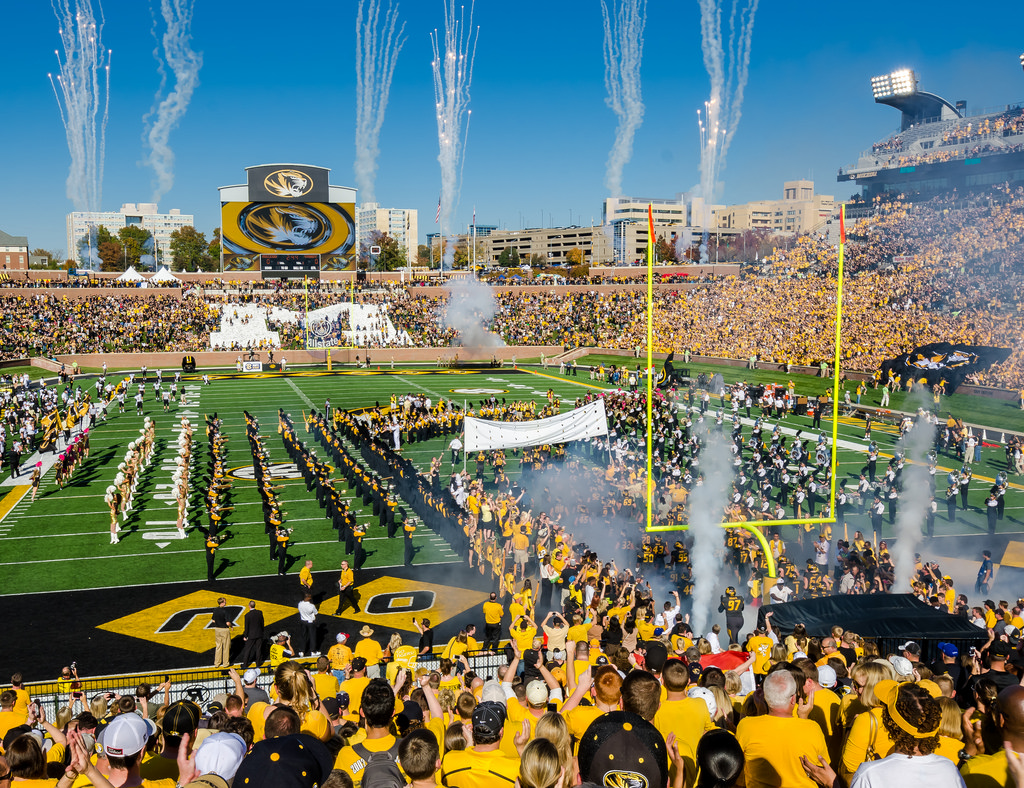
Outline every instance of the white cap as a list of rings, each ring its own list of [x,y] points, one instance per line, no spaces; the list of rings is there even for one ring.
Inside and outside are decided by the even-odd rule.
[[[835,687],[837,683],[837,675],[834,669],[828,665],[822,665],[817,667],[818,683],[823,687],[831,689]]]
[[[196,768],[203,774],[215,774],[229,781],[234,777],[247,751],[245,741],[237,733],[217,732],[205,738],[195,755]]]
[[[243,675],[243,682],[251,684],[256,682],[259,677],[260,673],[259,669],[253,668],[249,668]]]
[[[709,713],[713,718],[717,711],[717,702],[713,693],[708,688],[696,686],[692,686],[687,689],[687,698],[698,698],[704,701],[708,708]]]

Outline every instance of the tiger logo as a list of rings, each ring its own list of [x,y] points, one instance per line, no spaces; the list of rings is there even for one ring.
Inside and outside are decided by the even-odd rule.
[[[309,193],[313,187],[313,181],[307,174],[298,170],[284,169],[271,172],[264,180],[264,187],[270,193],[280,198],[299,198]]]

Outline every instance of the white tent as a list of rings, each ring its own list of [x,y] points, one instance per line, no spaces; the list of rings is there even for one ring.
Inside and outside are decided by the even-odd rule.
[[[171,273],[167,267],[163,267],[155,274],[149,280],[151,284],[180,284],[180,280]]]
[[[144,280],[140,273],[131,265],[124,273],[115,280],[121,282],[140,282]]]

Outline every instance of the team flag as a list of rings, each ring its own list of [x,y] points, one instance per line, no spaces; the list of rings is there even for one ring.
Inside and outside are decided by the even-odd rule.
[[[440,216],[441,210],[441,197],[439,196],[435,218],[435,223],[439,223]]]
[[[846,240],[845,229],[845,205],[841,205],[840,220],[840,243],[844,245]]]

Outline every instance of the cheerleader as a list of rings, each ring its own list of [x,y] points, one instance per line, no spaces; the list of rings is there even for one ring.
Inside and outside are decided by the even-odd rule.
[[[114,484],[107,487],[104,499],[110,509],[111,520],[110,525],[111,540],[109,544],[116,544],[119,542],[118,533],[120,529],[117,517],[120,504],[120,494],[117,486]]]
[[[37,462],[32,472],[31,482],[31,500],[33,503],[38,492],[42,474],[42,462]]]

